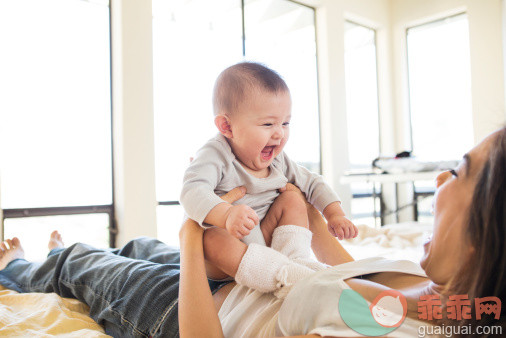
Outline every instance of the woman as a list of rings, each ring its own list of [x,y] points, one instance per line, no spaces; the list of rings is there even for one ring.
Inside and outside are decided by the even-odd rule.
[[[425,323],[418,321],[418,302],[421,296],[438,296],[444,302],[453,295],[468,294],[472,307],[474,298],[493,296],[505,301],[506,257],[504,248],[506,220],[505,208],[506,180],[506,128],[488,137],[468,153],[459,167],[438,176],[434,207],[435,220],[433,239],[424,245],[425,253],[421,261],[426,278],[414,267],[401,262],[388,262],[377,260],[354,262],[332,237],[324,235],[326,226],[319,214],[309,207],[310,225],[315,230],[312,245],[318,259],[330,265],[339,265],[313,274],[297,283],[284,301],[273,296],[230,284],[211,285],[212,297],[205,276],[204,257],[202,245],[203,231],[191,221],[186,222],[181,232],[181,286],[179,290],[179,312],[180,332],[181,336],[273,335],[347,336],[358,335],[339,319],[336,302],[334,308],[319,306],[334,297],[332,293],[318,293],[322,286],[332,288],[337,284],[342,289],[352,288],[370,302],[382,291],[391,289],[400,290],[407,300],[408,315],[405,322],[391,334],[396,336],[418,335],[417,329],[423,325],[438,324],[434,322]],[[0,262],[2,284],[26,292],[34,291],[55,292],[63,296],[78,298],[90,305],[90,315],[98,322],[104,325],[107,333],[118,336],[167,336],[177,334],[176,299],[178,271],[176,264],[160,264],[156,262],[178,262],[179,255],[156,241],[144,239],[133,241],[121,250],[111,253],[78,244],[64,250],[57,234],[53,234],[50,242],[51,254],[41,266],[22,260],[22,250],[17,238],[2,244],[2,255]],[[485,315],[485,320],[463,319],[459,324],[476,328],[480,325],[498,325],[504,328],[504,316],[497,320]],[[241,190],[235,189],[226,198],[234,200],[241,196]]]

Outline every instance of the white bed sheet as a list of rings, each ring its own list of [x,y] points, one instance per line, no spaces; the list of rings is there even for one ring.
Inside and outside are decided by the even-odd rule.
[[[378,228],[375,228],[364,225],[356,225],[359,229],[359,235],[354,239],[341,241],[341,243],[355,259],[359,259],[371,257],[383,257],[396,260],[405,259],[413,261],[418,263],[423,254],[423,244],[432,233],[432,224],[416,222],[405,222],[401,223],[391,224]]]

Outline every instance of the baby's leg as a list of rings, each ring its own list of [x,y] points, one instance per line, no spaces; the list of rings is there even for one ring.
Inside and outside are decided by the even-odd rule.
[[[295,225],[308,229],[308,218],[305,201],[301,198],[299,194],[293,191],[285,191],[279,195],[271,206],[267,214],[261,223],[260,227],[267,246],[271,246],[273,232],[278,227],[284,225]]]
[[[218,280],[226,278],[230,276],[235,276],[239,265],[242,258],[247,249],[247,245],[231,235],[224,229],[217,227],[212,227],[205,230],[203,243],[204,247],[204,254],[206,261],[206,273],[209,278]]]
[[[325,268],[325,266],[311,258],[311,247],[312,233],[309,229],[308,224],[308,214],[305,200],[302,199],[300,193],[293,191],[284,191],[275,201],[261,224],[261,229],[268,246],[285,255],[297,263],[308,267],[313,270],[319,270]]]
[[[262,292],[274,292],[279,297],[284,297],[293,284],[302,278],[315,272],[314,270],[291,261],[287,256],[271,248],[254,243],[247,245],[236,238],[230,235],[223,229],[216,227],[208,228],[204,233],[204,250],[205,258],[219,270],[229,276],[234,277],[237,283],[244,285]]]

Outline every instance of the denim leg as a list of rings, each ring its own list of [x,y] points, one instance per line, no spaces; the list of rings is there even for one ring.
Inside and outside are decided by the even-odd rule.
[[[80,300],[89,305],[91,317],[105,328],[107,333],[116,337],[178,336],[177,317],[177,302],[179,279],[179,264],[160,264],[121,256],[106,250],[99,250],[84,244],[75,244],[67,249],[51,254],[44,263],[30,263],[22,259],[11,262],[4,270],[0,271],[0,275],[9,280],[22,292],[55,292],[63,297],[72,297]],[[136,249],[129,252],[142,252]],[[152,253],[161,257],[159,252]],[[145,258],[154,258],[152,254]],[[173,261],[176,255],[172,255]]]
[[[135,259],[143,259],[154,263],[167,264],[180,264],[180,250],[177,248],[171,247],[156,239],[147,237],[140,237],[130,241],[122,248],[113,250],[114,253],[118,255]]]

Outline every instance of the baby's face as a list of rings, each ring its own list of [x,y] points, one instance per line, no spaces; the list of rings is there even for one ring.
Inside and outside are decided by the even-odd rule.
[[[291,114],[291,100],[289,92],[270,93],[262,91],[254,91],[240,106],[238,111],[230,115],[230,124],[232,131],[232,137],[228,140],[235,155],[244,166],[254,171],[262,171],[269,167],[275,157],[280,154],[289,137],[289,125]]]

